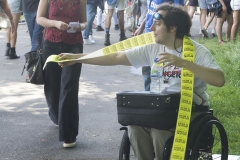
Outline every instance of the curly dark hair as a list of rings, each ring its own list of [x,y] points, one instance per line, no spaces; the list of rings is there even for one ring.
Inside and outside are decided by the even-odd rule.
[[[185,12],[184,7],[180,6],[181,5],[167,3],[163,3],[156,8],[156,12],[159,12],[157,11],[162,10],[166,12],[166,15],[165,15],[163,20],[166,26],[168,31],[170,30],[170,27],[177,27],[176,32],[176,38],[181,39],[186,35],[186,36],[189,35],[191,26],[192,26],[192,22],[190,17],[186,11]]]

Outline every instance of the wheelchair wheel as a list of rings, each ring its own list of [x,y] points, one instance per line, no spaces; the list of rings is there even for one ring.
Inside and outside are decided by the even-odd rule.
[[[119,130],[125,130],[123,135],[120,147],[119,154],[119,160],[129,160],[130,158],[129,159],[130,155],[130,142],[129,140],[127,127],[123,127]]]
[[[228,158],[228,142],[226,133],[223,127],[219,121],[214,117],[212,116],[207,116],[212,119],[204,123],[204,124],[200,126],[199,130],[195,130],[198,131],[192,134],[195,136],[191,136],[189,140],[191,144],[188,149],[189,154],[186,156],[187,160],[212,160],[214,159],[213,154],[217,154],[219,155],[216,159],[227,160]]]

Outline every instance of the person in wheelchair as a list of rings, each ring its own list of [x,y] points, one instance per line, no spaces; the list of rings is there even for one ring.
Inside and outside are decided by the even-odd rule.
[[[186,36],[190,33],[191,23],[191,19],[186,11],[184,11],[184,8],[178,5],[172,5],[167,3],[163,3],[157,7],[156,11],[154,14],[154,21],[150,29],[153,31],[156,43],[137,47],[127,50],[118,52],[104,56],[88,59],[65,62],[58,63],[62,68],[77,63],[83,63],[106,66],[121,65],[133,66],[137,68],[144,66],[152,66],[156,57],[158,58],[158,63],[164,63],[164,70],[169,74],[164,74],[163,77],[165,83],[162,84],[162,90],[173,93],[180,93],[181,75],[181,69],[185,68],[194,73],[194,94],[193,103],[199,106],[205,107],[208,111],[209,101],[209,97],[206,92],[207,84],[219,87],[223,86],[225,82],[224,74],[220,67],[217,64],[209,50],[202,45],[190,39],[194,45],[195,57],[194,63],[182,59],[183,42],[184,36]],[[161,160],[165,143],[174,133],[175,128],[170,128],[166,130],[163,130],[130,125],[128,129],[129,139],[135,154],[139,160],[153,160],[153,153],[155,153],[155,157],[157,160]],[[87,54],[77,54],[61,53],[59,60],[79,58]],[[192,115],[192,119],[197,116],[200,112],[194,112]]]

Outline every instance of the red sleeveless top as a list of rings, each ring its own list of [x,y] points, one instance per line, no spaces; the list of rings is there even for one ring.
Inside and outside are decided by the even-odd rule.
[[[68,24],[70,23],[68,22],[79,22],[81,10],[80,12],[80,0],[50,0],[49,7],[48,18],[51,20],[57,20],[62,21]],[[45,38],[44,39],[49,41],[52,42],[63,42],[69,44],[83,43],[83,41],[82,32],[71,33],[67,33],[67,31],[61,31],[55,27],[50,27],[52,28],[46,28]]]

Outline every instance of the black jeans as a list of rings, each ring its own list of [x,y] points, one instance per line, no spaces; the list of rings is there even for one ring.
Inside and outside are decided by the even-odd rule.
[[[50,118],[53,122],[59,126],[59,141],[64,141],[70,143],[76,141],[76,137],[78,134],[79,116],[78,97],[79,79],[81,71],[82,64],[75,64],[67,67],[61,68],[57,63],[49,62],[45,69],[45,80],[44,91],[46,99],[49,109],[49,114]],[[48,57],[53,54],[68,53],[83,53],[83,44],[77,44],[73,45],[64,43],[56,43],[50,42],[45,40],[43,47],[43,61],[45,62]]]

